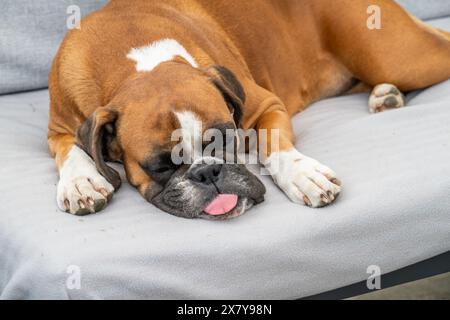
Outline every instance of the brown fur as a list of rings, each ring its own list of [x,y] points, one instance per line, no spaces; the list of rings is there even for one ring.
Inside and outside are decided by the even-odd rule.
[[[241,124],[244,128],[281,129],[280,151],[292,148],[294,138],[290,121],[292,115],[301,111],[313,101],[347,92],[355,79],[361,80],[366,88],[382,83],[392,83],[404,92],[425,87],[450,78],[450,38],[448,33],[426,26],[412,17],[391,0],[228,0],[224,1],[194,0],[146,1],[142,0],[116,0],[81,21],[81,30],[73,30],[66,36],[54,61],[50,76],[50,98],[49,147],[60,168],[74,141],[77,129],[102,106],[117,113],[120,124],[110,157],[123,161],[129,181],[143,193],[152,181],[138,164],[152,152],[154,146],[170,141],[170,133],[178,125],[171,112],[174,106],[183,109],[194,108],[206,125],[219,121],[232,121],[224,106],[223,97],[210,80],[207,68],[212,65],[223,65],[231,69],[244,88],[246,95]],[[199,64],[200,68],[194,71],[182,58],[164,63],[149,73],[136,73],[134,61],[125,58],[131,47],[139,47],[163,38],[173,38],[180,42]],[[382,30],[370,30],[366,27],[367,7],[373,4],[380,5],[382,12]],[[267,155],[275,150],[262,150]],[[108,175],[108,169],[103,168],[103,174]]]

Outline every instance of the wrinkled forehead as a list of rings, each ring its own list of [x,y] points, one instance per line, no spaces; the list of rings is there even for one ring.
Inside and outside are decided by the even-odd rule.
[[[225,145],[230,142],[228,137],[235,137],[236,125],[229,119],[205,119],[199,114],[191,110],[181,110],[177,111],[173,111],[173,116],[176,121],[173,131],[168,134],[166,139],[162,141],[154,141],[149,155],[146,160],[149,161],[153,159],[166,158],[173,152],[179,153],[174,148],[182,148],[182,154],[187,157],[192,158],[196,158],[196,152],[201,152],[212,142]]]
[[[228,135],[234,135],[236,128],[235,123],[228,118],[205,118],[194,111],[188,110],[184,110],[182,111],[174,111],[173,113],[178,123],[177,127],[171,135],[171,141],[176,143],[182,140],[189,143],[196,143],[204,147],[206,144],[219,137],[224,138]]]
[[[222,118],[224,119],[216,118],[207,119],[200,117],[202,116],[193,111],[175,111],[174,114],[179,123],[177,130],[183,137],[193,139],[198,139],[202,140],[209,139],[209,136],[225,135],[236,130],[235,123],[228,118]]]

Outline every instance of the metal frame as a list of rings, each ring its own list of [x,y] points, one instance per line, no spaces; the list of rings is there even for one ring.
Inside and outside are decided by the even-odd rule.
[[[383,289],[409,282],[418,280],[444,273],[450,272],[450,251],[426,260],[417,263],[392,272],[382,275],[382,281],[381,281]],[[300,299],[303,300],[331,300],[344,299],[371,292],[373,292],[366,287],[366,280],[358,283],[326,292]]]

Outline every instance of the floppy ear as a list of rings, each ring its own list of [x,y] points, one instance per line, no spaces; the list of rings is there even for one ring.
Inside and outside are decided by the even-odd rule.
[[[212,77],[212,81],[221,92],[232,113],[233,113],[233,117],[237,127],[241,126],[240,125],[242,114],[242,109],[244,105],[246,97],[244,90],[241,84],[233,73],[228,68],[219,65],[215,65],[208,68],[207,71]]]
[[[86,152],[87,152],[94,161],[98,170],[113,186],[116,190],[120,188],[121,184],[120,176],[118,172],[105,164],[104,153],[106,146],[106,142],[111,139],[110,135],[114,133],[114,125],[118,116],[118,112],[107,107],[101,107],[94,112],[78,129],[76,135],[77,139],[76,143]]]

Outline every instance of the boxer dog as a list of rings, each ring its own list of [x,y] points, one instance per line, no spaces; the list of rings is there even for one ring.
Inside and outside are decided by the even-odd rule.
[[[222,163],[218,157],[214,163],[206,164],[200,156],[190,164],[175,164],[170,157],[174,144],[170,136],[174,130],[182,129],[195,139],[202,138],[191,129],[200,124],[204,130],[214,128],[221,130],[242,128],[270,132],[277,129],[280,137],[275,145],[268,136],[259,149],[262,164],[266,166],[274,181],[292,201],[312,207],[321,207],[332,203],[341,191],[341,184],[334,171],[295,149],[290,118],[314,101],[351,92],[372,90],[369,102],[370,111],[375,112],[404,106],[403,92],[424,88],[450,78],[450,33],[424,25],[391,0],[173,0],[156,1],[135,0],[113,0],[103,8],[82,20],[80,29],[71,30],[64,40],[54,61],[49,79],[50,109],[48,144],[59,169],[60,178],[57,189],[57,202],[60,209],[79,216],[102,210],[121,184],[120,175],[105,162],[114,161],[123,163],[128,181],[151,203],[169,213],[186,218],[200,217],[222,219],[238,216],[263,199],[265,190],[261,182],[242,165]],[[381,12],[381,27],[372,30],[367,24],[367,9],[375,4]]]

